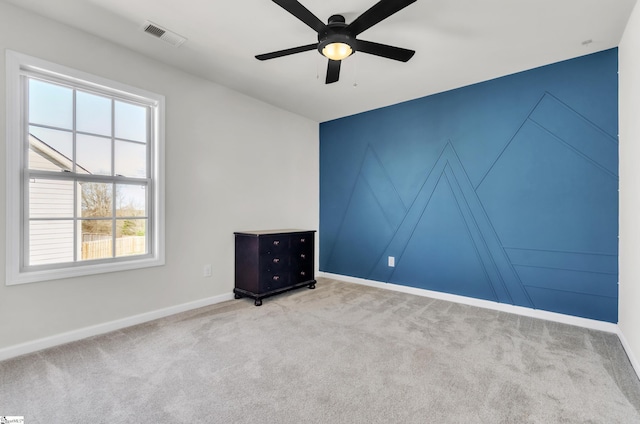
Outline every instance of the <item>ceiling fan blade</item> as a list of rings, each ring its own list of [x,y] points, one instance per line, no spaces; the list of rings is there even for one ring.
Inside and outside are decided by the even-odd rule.
[[[341,65],[341,61],[339,61],[329,60],[327,70],[326,79],[325,83],[328,84],[336,82],[339,80],[340,69]]]
[[[415,51],[398,47],[361,40],[356,40],[357,45],[355,50],[357,51],[399,61],[406,62],[414,56]]]
[[[319,32],[326,29],[327,26],[321,21],[312,13],[296,0],[273,0],[273,2],[277,4],[304,23],[313,29],[317,32]]]
[[[294,54],[313,50],[317,49],[318,43],[313,44],[282,50],[264,54],[256,55],[256,59],[261,60],[266,60],[285,56]]]
[[[363,32],[369,28],[415,2],[417,0],[381,0],[362,14],[354,21],[347,26],[347,30],[355,36]]]

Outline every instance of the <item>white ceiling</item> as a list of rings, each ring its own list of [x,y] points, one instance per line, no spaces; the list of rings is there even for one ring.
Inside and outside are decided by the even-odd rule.
[[[255,59],[254,55],[317,42],[316,33],[270,0],[4,0],[11,3],[94,34],[166,63],[282,108],[321,122],[412,99],[617,46],[636,0],[420,0],[361,34],[360,39],[416,50],[415,55],[407,64],[359,53],[343,61],[340,82],[324,85],[327,61],[316,50],[262,62]],[[374,4],[377,0],[301,0],[302,4],[324,22],[333,14],[343,14],[349,23]],[[143,32],[141,28],[146,19],[188,38],[182,46],[175,48]]]

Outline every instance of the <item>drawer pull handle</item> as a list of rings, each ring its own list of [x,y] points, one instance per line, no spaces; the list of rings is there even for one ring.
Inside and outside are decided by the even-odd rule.
[[[307,274],[303,271],[301,271],[300,274],[301,276],[305,276]]]
[[[274,258],[273,261],[273,263],[279,263],[280,261],[280,259],[278,258]]]
[[[301,238],[300,241],[302,243],[306,242],[306,239],[305,238]]]
[[[307,256],[303,253],[304,254],[300,254],[300,258],[303,259],[307,258],[305,257]]]
[[[274,277],[273,275],[273,280],[276,281],[277,281],[281,278],[277,275],[275,275]]]
[[[273,243],[274,246],[278,246],[280,243],[280,241],[278,240],[274,240]]]

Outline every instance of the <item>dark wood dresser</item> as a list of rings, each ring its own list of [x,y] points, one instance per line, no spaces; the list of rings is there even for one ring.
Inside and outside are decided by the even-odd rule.
[[[234,292],[235,298],[248,297],[255,299],[255,305],[260,307],[263,298],[296,288],[307,286],[311,289],[315,288],[316,281],[314,277],[314,231],[288,229],[282,230],[235,232],[235,285]]]

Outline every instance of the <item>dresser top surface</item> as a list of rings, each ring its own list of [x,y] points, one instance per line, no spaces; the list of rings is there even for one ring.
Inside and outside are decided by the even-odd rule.
[[[304,233],[315,232],[315,230],[291,229],[279,229],[275,230],[262,230],[240,231],[234,232],[234,234],[239,235],[255,236],[270,235],[286,234],[299,233]]]

